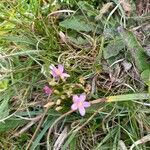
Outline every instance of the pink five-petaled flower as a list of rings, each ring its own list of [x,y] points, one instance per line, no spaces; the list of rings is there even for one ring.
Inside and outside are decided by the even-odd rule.
[[[68,77],[70,77],[70,75],[64,72],[64,66],[60,64],[59,63],[58,67],[56,67],[53,65],[50,66],[52,76],[56,79],[62,78],[61,79],[63,80]]]
[[[82,95],[77,96],[79,95],[73,95],[73,103],[71,107],[72,110],[74,111],[78,109],[80,114],[82,115],[80,116],[84,116],[85,114],[85,108],[90,107],[90,102],[87,102],[86,99],[86,95],[84,94],[80,94]]]
[[[51,95],[52,93],[52,89],[50,87],[46,86],[45,85],[43,89],[45,93]]]

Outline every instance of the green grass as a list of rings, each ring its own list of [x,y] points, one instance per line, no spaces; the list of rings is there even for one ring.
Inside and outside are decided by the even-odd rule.
[[[76,0],[66,0],[53,3],[55,1],[45,0],[1,0],[0,3],[0,92],[0,149],[30,150],[49,149],[59,149],[60,146],[62,150],[70,149],[71,150],[85,149],[102,150],[125,150],[122,148],[124,144],[127,149],[131,149],[135,143],[134,149],[141,150],[146,150],[150,149],[149,133],[150,127],[149,107],[150,93],[150,66],[149,57],[145,52],[145,48],[148,44],[148,39],[149,31],[143,26],[148,24],[148,20],[144,18],[148,14],[138,17],[136,11],[135,2],[131,1],[131,6],[132,10],[130,16],[127,15],[123,7],[118,0],[113,0],[108,6],[108,1],[88,0],[82,1]],[[86,93],[87,99],[92,105],[86,111],[86,115],[82,118],[79,113],[70,111],[72,100],[72,95]],[[65,82],[61,81],[58,84],[53,81],[49,68],[50,64],[64,64],[65,70],[70,76]],[[44,85],[50,85],[53,89],[53,94],[49,97],[43,91]],[[50,100],[56,104],[49,108],[44,107]],[[142,35],[136,28],[141,26]],[[55,103],[60,100],[60,105]],[[61,10],[66,12],[58,12]]]

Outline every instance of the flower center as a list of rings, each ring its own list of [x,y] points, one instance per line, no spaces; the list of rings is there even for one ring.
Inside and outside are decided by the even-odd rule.
[[[80,107],[84,104],[81,102],[80,102],[78,103],[78,107]]]
[[[55,72],[58,76],[62,74],[61,73],[59,69],[56,69]]]

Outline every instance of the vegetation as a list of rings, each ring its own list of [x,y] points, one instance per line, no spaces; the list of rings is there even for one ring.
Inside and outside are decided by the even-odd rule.
[[[1,0],[0,3],[0,93],[0,149],[9,150],[35,150],[45,149],[64,150],[68,149],[73,150],[83,149],[104,150],[146,150],[150,149],[150,90],[150,68],[149,21],[150,17],[149,5],[146,0],[139,1],[117,0],[82,0]],[[85,112],[81,107],[84,106]],[[60,65],[65,68],[63,70]]]

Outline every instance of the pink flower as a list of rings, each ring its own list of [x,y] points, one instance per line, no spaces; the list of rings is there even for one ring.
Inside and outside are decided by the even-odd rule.
[[[59,64],[57,68],[53,65],[50,66],[52,76],[56,79],[60,79],[58,78],[64,79],[68,77],[70,77],[70,75],[64,72],[64,66],[60,64]]]
[[[52,93],[52,89],[50,87],[46,86],[45,85],[43,89],[45,93],[51,95]]]
[[[84,116],[85,114],[85,108],[90,107],[90,102],[85,101],[86,99],[86,95],[84,94],[80,94],[82,95],[77,96],[79,95],[73,95],[73,103],[71,107],[72,110],[74,111],[78,109],[80,114],[82,115],[80,116]]]

